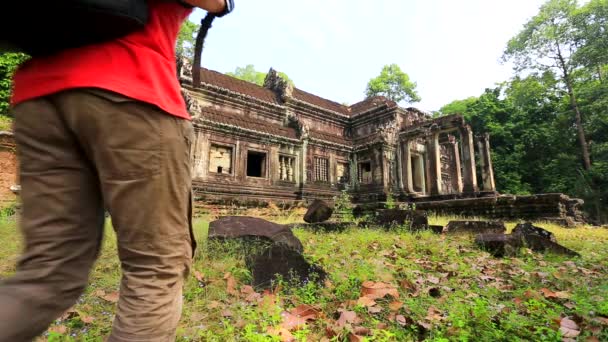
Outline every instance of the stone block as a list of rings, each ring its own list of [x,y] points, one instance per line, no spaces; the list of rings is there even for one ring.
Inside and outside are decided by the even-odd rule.
[[[427,229],[428,225],[428,215],[426,211],[416,210],[387,209],[386,209],[378,209],[374,218],[374,223],[379,225],[386,226],[410,224],[410,229],[415,230]]]
[[[326,221],[330,219],[333,212],[333,210],[328,204],[321,200],[314,200],[308,208],[307,212],[304,216],[304,221],[308,223],[318,223]]]
[[[512,234],[517,234],[525,236],[536,235],[547,239],[553,242],[557,242],[556,238],[555,238],[554,234],[542,228],[535,226],[529,222],[519,224],[513,229]]]
[[[210,223],[208,237],[210,239],[251,238],[262,238],[274,243],[284,244],[295,251],[299,252],[303,252],[303,247],[301,242],[295,236],[290,229],[282,225],[271,222],[258,218],[243,216],[226,216]]]

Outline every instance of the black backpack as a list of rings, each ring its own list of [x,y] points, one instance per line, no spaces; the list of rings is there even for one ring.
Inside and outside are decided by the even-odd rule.
[[[36,0],[32,1],[14,0],[2,0],[0,19],[0,52],[23,52],[31,56],[38,56],[52,54],[63,49],[81,46],[117,38],[140,29],[144,27],[148,20],[148,11],[147,0]]]

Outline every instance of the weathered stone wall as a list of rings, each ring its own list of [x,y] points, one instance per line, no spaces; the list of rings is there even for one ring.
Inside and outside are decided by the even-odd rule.
[[[7,132],[0,132],[0,202],[14,201],[17,197],[10,188],[18,184],[18,175],[17,177],[18,164],[15,149],[15,143],[12,134]]]
[[[576,222],[583,222],[582,206],[583,201],[579,199],[573,199],[561,193],[551,193],[525,196],[503,195],[474,198],[440,200],[415,202],[417,209],[430,211],[442,214],[499,219],[524,219],[553,221],[570,227]]]

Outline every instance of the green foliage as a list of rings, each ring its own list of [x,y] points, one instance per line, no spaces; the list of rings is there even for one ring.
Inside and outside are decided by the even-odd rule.
[[[267,73],[257,71],[253,64],[249,64],[244,67],[237,67],[234,72],[228,72],[225,74],[248,82],[256,84],[263,87]],[[278,72],[279,76],[288,82],[292,84],[294,83],[286,74],[282,72]]]
[[[12,125],[13,121],[11,117],[5,115],[1,115],[0,113],[0,131],[12,131]]]
[[[194,48],[197,34],[201,24],[197,24],[187,19],[181,26],[176,44],[176,55],[182,56],[193,60],[194,54]]]
[[[0,116],[4,115],[8,115],[10,99],[12,90],[12,76],[19,65],[25,61],[28,57],[27,55],[20,53],[4,53],[0,55]]]
[[[347,190],[342,190],[339,196],[334,197],[334,211],[340,218],[342,222],[353,222],[354,220],[353,208],[352,197]]]
[[[394,196],[392,191],[389,190],[385,203],[385,208],[388,209],[394,209],[397,207],[397,203]]]
[[[604,75],[608,53],[608,39],[598,38],[606,36],[607,0],[593,0],[580,7],[573,0],[549,0],[541,8],[538,14],[529,21],[518,35],[509,41],[503,57],[514,62],[517,72],[528,70],[526,75],[517,75],[478,96],[452,102],[442,107],[437,115],[463,114],[478,135],[487,131],[491,135],[492,157],[498,191],[503,193],[522,194],[560,192],[584,199],[587,213],[597,220],[607,222],[608,216],[608,131],[608,83]],[[586,147],[590,156],[589,166],[583,159]],[[587,147],[581,145],[579,138],[583,134]]]
[[[429,233],[385,232],[373,229],[350,229],[341,233],[321,233],[300,228],[293,231],[302,242],[306,256],[317,260],[328,273],[331,280],[321,285],[314,283],[281,282],[280,287],[265,293],[257,292],[254,297],[246,290],[251,281],[242,271],[245,267],[240,250],[247,247],[234,243],[223,248],[207,243],[207,222],[194,221],[199,248],[184,290],[184,306],[175,341],[281,341],[277,333],[289,319],[287,313],[298,307],[311,308],[304,311],[315,316],[300,328],[289,328],[296,341],[318,341],[327,336],[328,327],[341,336],[334,341],[347,341],[349,334],[369,327],[370,335],[365,337],[368,341],[524,341],[561,340],[558,321],[560,317],[575,317],[581,329],[579,339],[586,340],[592,336],[604,341],[608,335],[608,327],[599,322],[608,315],[608,287],[605,280],[608,275],[608,231],[585,227],[573,230],[546,224],[538,225],[554,233],[559,242],[581,253],[584,257],[573,259],[553,255],[525,252],[514,258],[496,259],[475,247],[472,238],[467,236],[440,236]],[[104,338],[110,331],[116,304],[104,299],[104,295],[118,291],[121,275],[114,230],[108,224],[100,256],[91,273],[89,285],[71,314],[54,321],[47,337],[56,341],[96,341]],[[0,222],[0,278],[11,274],[21,248],[17,223]],[[374,312],[360,302],[365,281],[387,284],[398,290],[399,298],[387,297],[374,299]],[[337,329],[337,322],[343,311],[356,312],[357,322]],[[431,224],[443,223],[452,218],[431,216]],[[560,298],[553,298],[543,294],[547,290],[561,293]],[[232,277],[236,280],[230,294],[227,279]],[[507,223],[510,230],[515,223]]]
[[[409,103],[415,103],[421,101],[421,99],[416,90],[417,84],[411,81],[409,75],[402,71],[397,64],[392,64],[384,66],[379,76],[370,80],[367,85],[366,92],[367,98],[378,96],[384,96],[393,101],[398,103],[402,101]]]

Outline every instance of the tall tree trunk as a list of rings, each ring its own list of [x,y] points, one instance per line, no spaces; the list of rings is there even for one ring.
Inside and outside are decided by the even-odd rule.
[[[574,91],[570,72],[566,64],[558,42],[557,45],[558,58],[570,100],[570,103],[575,115],[575,121],[577,128],[578,138],[582,153],[584,169],[587,170],[591,169],[591,162],[588,145],[586,139],[584,128],[582,124],[582,116]]]

